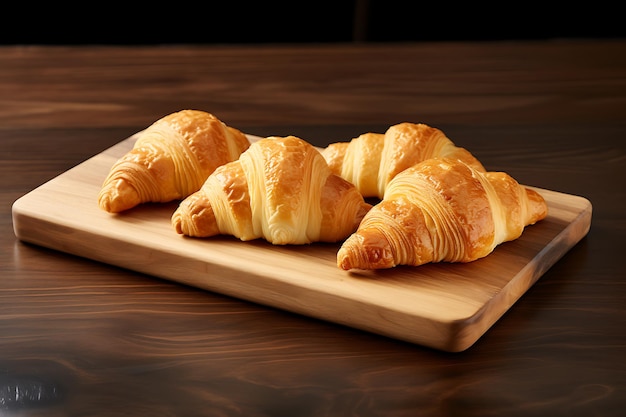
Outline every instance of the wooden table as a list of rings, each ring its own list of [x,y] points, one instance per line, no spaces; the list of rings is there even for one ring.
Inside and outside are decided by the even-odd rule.
[[[303,416],[489,416],[619,416],[626,405],[626,300],[624,256],[626,185],[626,41],[592,41],[533,42],[223,46],[75,47],[0,46],[0,415]],[[136,133],[163,115],[185,108],[204,109],[246,132],[258,136],[294,134],[320,146],[405,121],[424,122],[442,129],[454,142],[471,150],[491,170],[505,170],[524,184],[584,197],[594,205],[591,231],[556,263],[469,349],[456,353],[444,352],[195,288],[19,241],[13,232],[12,202],[49,180]]]

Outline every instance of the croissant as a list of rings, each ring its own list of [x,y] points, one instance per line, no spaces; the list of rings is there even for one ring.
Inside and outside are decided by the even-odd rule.
[[[114,163],[104,182],[98,196],[99,207],[107,212],[116,213],[124,211],[146,202],[167,202],[181,199],[198,190],[210,174],[219,166],[238,158],[241,153],[249,147],[250,143],[245,135],[237,129],[227,126],[212,114],[197,110],[182,110],[159,119],[142,132],[131,150]]]
[[[321,151],[333,172],[355,184],[364,197],[375,197],[382,198],[386,187],[390,180],[401,171],[424,160],[435,157],[445,157],[458,159],[465,162],[480,171],[485,171],[483,165],[467,150],[457,146],[440,130],[422,123],[416,123],[403,122],[389,127],[385,133],[366,133],[348,142],[342,142],[332,143]]]
[[[433,262],[469,262],[487,256],[502,242],[513,240],[521,235],[525,226],[533,224],[547,216],[547,206],[542,196],[532,189],[522,186],[508,174],[501,172],[483,172],[455,159],[447,158],[432,158],[409,168],[394,177],[387,186],[383,199],[366,214],[356,232],[344,241],[337,254],[337,266],[343,270],[358,269],[382,269],[402,265],[416,266]]]
[[[264,138],[252,144],[237,160],[219,167],[207,179],[200,189],[182,201],[170,220],[177,233],[195,237],[207,237],[221,234],[234,236],[244,241],[262,238],[275,245],[304,244],[315,242],[336,242],[344,239],[355,231],[361,219],[372,206],[365,201],[354,185],[332,173],[320,152],[308,142],[294,136]]]

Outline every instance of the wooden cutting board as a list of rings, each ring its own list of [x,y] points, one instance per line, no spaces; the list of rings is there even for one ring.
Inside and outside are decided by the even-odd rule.
[[[389,270],[353,273],[340,270],[336,265],[337,244],[314,244],[302,246],[273,246],[264,241],[243,242],[228,236],[205,239],[188,238],[175,234],[169,218],[179,203],[143,205],[120,215],[112,215],[99,209],[96,199],[101,185],[114,162],[131,148],[136,139],[135,135],[76,166],[18,199],[12,207],[14,230],[20,240],[215,292],[360,329],[382,335],[450,352],[463,351],[476,342],[551,266],[589,232],[592,206],[585,198],[537,188],[549,204],[549,216],[544,220],[527,228],[519,239],[501,245],[486,258],[467,264],[432,264],[419,267],[399,267]]]

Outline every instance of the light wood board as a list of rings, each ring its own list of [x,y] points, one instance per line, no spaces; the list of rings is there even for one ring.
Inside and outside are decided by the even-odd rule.
[[[243,242],[227,236],[204,239],[189,238],[176,234],[170,223],[170,217],[178,203],[146,204],[119,215],[112,215],[99,209],[96,199],[102,183],[115,160],[131,149],[136,135],[91,158],[26,194],[15,202],[12,209],[15,235],[20,240],[203,289],[445,351],[456,352],[465,350],[475,343],[547,270],[588,233],[591,221],[592,205],[586,198],[537,188],[549,204],[549,216],[544,220],[527,228],[519,239],[501,245],[486,258],[467,264],[431,264],[418,267],[399,267],[389,270],[352,273],[340,270],[336,265],[337,244],[314,244],[302,246],[274,246],[264,241]]]

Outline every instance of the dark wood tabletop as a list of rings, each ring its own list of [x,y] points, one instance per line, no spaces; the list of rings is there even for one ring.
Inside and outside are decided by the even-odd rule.
[[[5,416],[469,416],[623,416],[626,399],[626,283],[623,263],[626,234],[626,41],[614,40],[572,40],[542,41],[306,44],[298,45],[0,46],[0,415]],[[188,108],[207,110],[229,124],[255,136],[296,135],[320,147],[405,121],[423,122],[442,129],[456,144],[472,151],[488,169],[506,171],[523,184],[585,197],[594,205],[590,232],[559,260],[469,349],[456,353],[444,352],[176,283],[19,241],[13,232],[12,203],[40,185],[141,130],[165,114]]]

